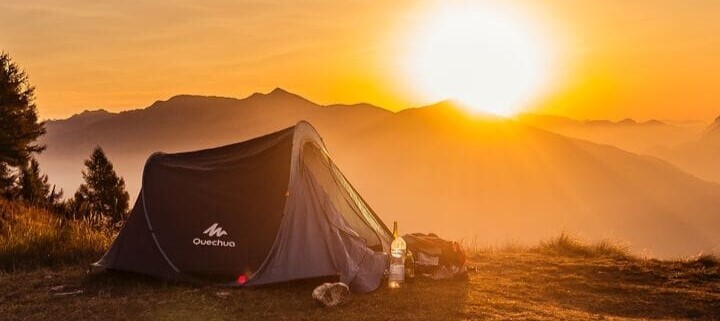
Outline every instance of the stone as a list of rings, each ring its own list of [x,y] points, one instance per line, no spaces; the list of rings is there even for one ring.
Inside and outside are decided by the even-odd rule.
[[[349,299],[350,293],[349,287],[346,284],[339,282],[335,283],[325,283],[317,287],[313,291],[312,296],[318,303],[323,305],[327,307],[336,306],[345,303]]]
[[[50,291],[53,292],[59,292],[65,289],[66,287],[66,285],[58,285],[50,288]]]
[[[75,290],[77,291],[61,292],[52,294],[57,297],[70,296],[82,294],[85,292],[82,290]]]
[[[215,293],[216,296],[220,298],[226,298],[230,296],[230,292],[226,291],[219,291]]]

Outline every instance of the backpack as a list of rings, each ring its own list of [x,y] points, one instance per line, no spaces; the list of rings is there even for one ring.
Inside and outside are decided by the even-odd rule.
[[[415,270],[419,273],[432,273],[444,266],[449,267],[453,266],[461,269],[465,265],[466,255],[458,243],[441,239],[435,234],[411,233],[402,236],[406,243],[408,249],[412,252],[412,256],[415,263]]]

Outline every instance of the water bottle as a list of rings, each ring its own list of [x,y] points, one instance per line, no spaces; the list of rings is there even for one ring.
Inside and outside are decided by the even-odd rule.
[[[405,267],[404,263],[407,248],[406,243],[403,238],[399,236],[399,230],[398,232],[397,222],[394,222],[393,227],[393,236],[394,238],[391,244],[391,252],[388,285],[391,288],[399,288],[404,281],[405,277]]]

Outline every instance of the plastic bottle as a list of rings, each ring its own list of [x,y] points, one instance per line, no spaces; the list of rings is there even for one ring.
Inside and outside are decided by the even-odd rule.
[[[403,238],[399,236],[399,230],[398,232],[397,222],[394,222],[393,227],[393,233],[394,239],[391,244],[391,252],[388,285],[391,288],[399,288],[404,281],[405,275],[405,267],[404,263],[407,246]]]

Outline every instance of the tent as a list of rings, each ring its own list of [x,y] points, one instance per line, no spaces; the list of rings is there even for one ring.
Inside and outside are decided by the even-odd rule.
[[[310,124],[303,121],[292,127],[248,141],[211,149],[171,154],[157,153],[150,156],[145,164],[139,196],[125,224],[107,252],[94,266],[107,269],[127,271],[176,280],[209,281],[246,286],[325,276],[337,276],[355,292],[370,292],[379,286],[387,266],[387,255],[392,237],[387,227],[372,210],[333,163],[320,136]]]

